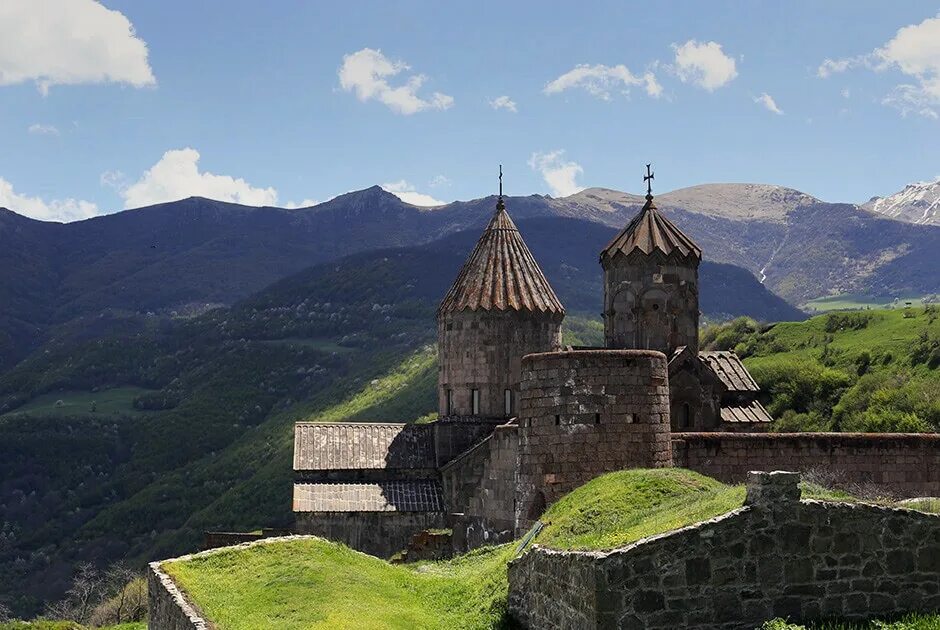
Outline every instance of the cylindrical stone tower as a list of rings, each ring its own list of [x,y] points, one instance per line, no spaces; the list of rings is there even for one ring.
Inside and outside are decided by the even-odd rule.
[[[472,416],[486,418],[511,418],[517,415],[522,357],[526,354],[556,350],[560,347],[564,309],[508,214],[500,194],[494,215],[438,310],[439,388],[439,411],[441,417]]]
[[[522,533],[539,517],[546,507],[568,492],[603,473],[630,468],[671,467],[672,463],[669,400],[666,357],[661,352],[636,350],[580,350],[529,355],[522,360],[523,375],[519,422],[519,464],[516,501],[516,534]]]
[[[697,356],[699,314],[698,291],[698,268],[701,258],[701,249],[672,223],[660,214],[653,202],[653,197],[650,192],[641,211],[611,242],[600,254],[600,261],[603,268],[605,293],[604,308],[605,339],[607,348],[628,348],[658,350],[670,356],[677,347],[688,346]]]

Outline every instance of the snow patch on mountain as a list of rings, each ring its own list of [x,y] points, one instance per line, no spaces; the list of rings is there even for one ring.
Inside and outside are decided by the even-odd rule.
[[[917,224],[940,225],[940,177],[932,181],[911,183],[901,191],[887,197],[875,197],[860,207],[864,209],[899,220]]]

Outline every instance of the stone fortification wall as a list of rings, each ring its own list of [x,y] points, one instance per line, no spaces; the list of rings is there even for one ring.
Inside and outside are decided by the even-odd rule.
[[[513,539],[515,511],[515,483],[518,455],[518,427],[514,425],[503,425],[496,428],[492,435],[442,469],[442,485],[451,514],[455,551],[461,552],[487,544],[499,544]]]
[[[189,602],[181,591],[167,574],[160,568],[161,562],[154,562],[149,564],[148,577],[148,604],[149,608],[148,625],[148,630],[209,630],[210,626],[193,605]]]
[[[439,378],[439,409],[441,417],[474,415],[507,419],[515,415],[518,404],[522,357],[527,354],[555,350],[560,347],[562,315],[535,313],[520,311],[464,311],[442,315],[438,323]],[[471,391],[475,389],[479,391],[479,414],[473,414]],[[512,410],[507,415],[505,405],[505,389],[512,390]],[[451,407],[447,408],[448,391],[451,392]]]
[[[516,501],[516,533],[526,530],[545,508],[564,494],[603,473],[628,468],[668,467],[672,465],[669,400],[666,359],[661,352],[633,350],[582,350],[529,355],[524,358],[519,424],[519,464]]]
[[[382,558],[388,558],[406,548],[415,533],[427,529],[445,528],[445,516],[443,512],[295,512],[295,528],[298,534],[314,535],[344,544],[359,551]]]
[[[675,466],[691,469],[726,482],[742,482],[749,470],[782,468],[807,472],[822,472],[832,484],[844,486],[870,486],[899,497],[940,496],[940,434],[875,434],[819,433],[786,434],[676,433],[671,438]]]
[[[873,506],[800,501],[796,473],[753,473],[749,478],[746,506],[713,520],[640,541],[622,549],[604,553],[550,551],[536,547],[509,565],[510,612],[528,628],[571,627],[594,629],[754,628],[773,617],[788,617],[792,623],[835,618],[854,620],[940,610],[940,515]]]

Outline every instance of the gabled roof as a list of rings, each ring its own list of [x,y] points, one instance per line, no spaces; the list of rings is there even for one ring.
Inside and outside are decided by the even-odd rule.
[[[730,351],[702,351],[698,355],[705,363],[718,377],[730,392],[755,392],[760,391],[759,386],[735,353]]]
[[[721,411],[721,422],[740,424],[751,423],[771,423],[773,419],[759,401],[755,400],[746,405],[736,406],[722,406]]]
[[[431,429],[428,425],[377,423],[312,423],[302,422],[295,425],[293,466],[295,471],[414,469],[432,469],[436,467]]]
[[[628,255],[635,251],[650,255],[656,250],[666,256],[675,255],[681,258],[699,261],[702,256],[702,251],[692,240],[670,221],[660,214],[653,202],[652,196],[648,195],[647,200],[642,209],[614,239],[602,251],[600,256],[602,264],[612,259],[618,254]]]
[[[522,238],[517,228],[509,216],[500,196],[495,213],[460,272],[454,284],[441,303],[437,314],[467,310],[525,311],[564,314],[564,308]]]
[[[444,512],[444,503],[441,488],[437,482],[429,480],[391,480],[369,483],[294,483],[293,500],[293,512]]]

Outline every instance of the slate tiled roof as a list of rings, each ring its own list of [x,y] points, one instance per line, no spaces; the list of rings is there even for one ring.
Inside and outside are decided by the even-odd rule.
[[[495,213],[460,272],[454,284],[441,303],[438,313],[453,312],[469,310],[525,311],[564,314],[564,308],[522,238],[517,228],[509,216],[500,197]]]
[[[730,351],[702,351],[698,355],[718,377],[730,392],[756,392],[761,390],[736,354]]]
[[[665,255],[675,254],[679,257],[699,261],[702,256],[702,251],[692,240],[670,221],[660,214],[652,200],[649,196],[646,203],[642,209],[614,239],[602,251],[600,256],[602,264],[611,259],[619,253],[627,255],[637,250],[647,255],[652,254],[656,249]]]
[[[295,483],[293,495],[293,512],[444,512],[444,505],[441,488],[437,482],[428,480],[396,480],[371,483]]]
[[[427,425],[379,423],[302,423],[295,424],[294,447],[294,471],[410,469],[436,468],[431,428]]]
[[[768,423],[773,421],[772,417],[761,404],[756,400],[745,406],[723,406],[721,409],[721,418],[722,422],[734,423],[738,424],[743,423]]]

